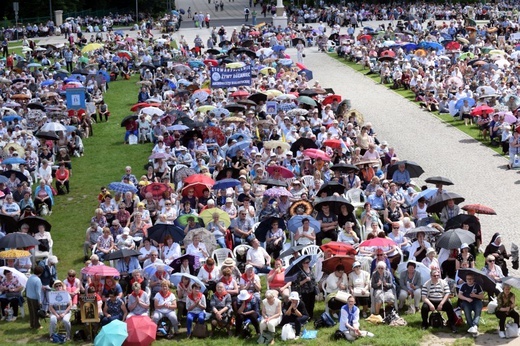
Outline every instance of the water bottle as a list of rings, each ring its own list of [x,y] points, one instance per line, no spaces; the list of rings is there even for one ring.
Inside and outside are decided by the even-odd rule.
[[[7,313],[7,321],[11,321],[13,318],[13,310],[9,304],[7,308],[6,307]]]

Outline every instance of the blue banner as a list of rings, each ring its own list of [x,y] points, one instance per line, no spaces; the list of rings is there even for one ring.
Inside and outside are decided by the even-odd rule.
[[[211,88],[225,88],[243,86],[250,86],[252,82],[252,77],[251,66],[246,66],[239,68],[233,68],[211,67]]]
[[[66,99],[67,109],[77,110],[82,109],[86,109],[86,97],[85,92],[86,92],[85,88],[80,87],[78,88],[70,88],[66,89]]]

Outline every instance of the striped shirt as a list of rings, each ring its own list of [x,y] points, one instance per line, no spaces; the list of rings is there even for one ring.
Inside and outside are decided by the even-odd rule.
[[[427,298],[431,301],[441,301],[445,295],[450,294],[449,286],[444,280],[440,279],[435,285],[430,279],[423,285],[421,292],[422,296]]]

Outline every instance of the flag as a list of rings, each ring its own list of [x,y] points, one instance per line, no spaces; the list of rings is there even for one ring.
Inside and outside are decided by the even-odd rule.
[[[341,146],[342,152],[343,154],[347,153],[349,150],[347,145],[341,137],[340,139]]]

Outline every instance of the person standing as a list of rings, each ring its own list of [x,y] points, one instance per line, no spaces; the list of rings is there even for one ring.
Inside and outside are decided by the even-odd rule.
[[[250,12],[249,8],[246,7],[244,10],[245,22],[248,22]]]
[[[296,44],[297,54],[297,59],[299,63],[303,64],[304,62],[304,53],[305,45],[304,45],[302,40],[299,40],[297,46]]]
[[[28,304],[30,325],[30,329],[38,329],[42,328],[39,321],[38,312],[40,305],[42,301],[42,283],[40,277],[44,271],[43,267],[38,265],[35,268],[32,275],[28,279],[25,290]]]
[[[8,54],[9,56],[8,49],[8,42],[6,38],[4,38],[1,44],[2,48],[3,58],[7,58]]]
[[[210,22],[211,18],[209,13],[206,13],[206,14],[204,18],[204,22],[206,26],[207,29],[211,28],[210,27]]]
[[[253,9],[252,14],[251,12],[252,18],[252,25],[254,25],[255,27],[256,23],[257,13],[256,9]],[[255,4],[256,6],[256,1]]]

